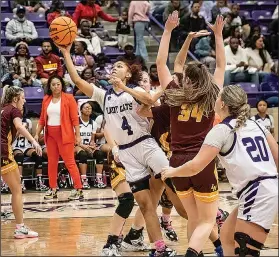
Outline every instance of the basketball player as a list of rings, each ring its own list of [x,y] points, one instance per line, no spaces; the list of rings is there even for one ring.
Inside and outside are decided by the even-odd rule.
[[[36,183],[36,190],[39,191],[48,191],[48,186],[44,185],[44,181],[42,179],[42,156],[39,156],[36,152],[32,145],[27,139],[27,138],[21,135],[18,135],[15,140],[12,144],[13,154],[14,154],[14,158],[18,165],[19,171],[21,178],[21,184],[23,194],[26,190],[26,189],[23,178],[22,179],[23,166],[24,158],[26,157],[30,157],[31,161],[35,162],[35,166],[37,178]],[[32,122],[31,120],[26,118],[25,115],[26,109],[24,108],[23,112],[23,116],[22,123],[31,134],[32,128]]]
[[[107,242],[104,246],[101,255],[104,256],[121,256],[119,249],[124,249],[121,247],[122,235],[122,231],[126,220],[129,216],[132,211],[134,204],[134,197],[129,185],[126,180],[126,172],[124,166],[120,163],[118,151],[119,150],[115,151],[115,146],[117,149],[115,142],[110,135],[109,131],[105,128],[104,130],[106,139],[109,145],[111,145],[114,149],[114,156],[111,151],[108,158],[108,163],[111,164],[110,171],[111,184],[112,188],[115,192],[118,198],[119,203],[117,207],[111,222],[110,231],[107,240]],[[127,242],[129,247],[134,251],[143,251],[148,250],[148,246],[144,243],[144,239],[142,234],[143,228],[138,230],[131,228],[128,235],[131,241]],[[134,223],[136,224],[140,223],[140,225],[144,223],[143,217],[139,208],[138,209],[135,214]]]
[[[15,86],[6,85],[3,90],[3,93],[1,101],[2,106],[1,115],[1,175],[3,179],[8,185],[12,194],[12,208],[16,222],[16,228],[14,233],[14,237],[17,238],[38,237],[38,233],[33,231],[23,223],[23,207],[21,186],[19,173],[17,164],[14,160],[11,146],[11,142],[15,139],[16,131],[27,138],[32,144],[39,156],[41,156],[42,152],[41,148],[22,123],[22,112],[25,101],[23,89]]]
[[[274,137],[274,117],[269,114],[267,114],[268,108],[268,104],[265,100],[261,100],[257,102],[256,107],[259,113],[251,118],[256,121],[260,124],[267,128]]]
[[[276,141],[267,129],[263,126],[250,119],[250,107],[247,101],[247,96],[244,90],[240,86],[235,85],[225,87],[219,94],[218,98],[215,104],[215,110],[221,118],[222,122],[211,130],[206,137],[198,154],[191,160],[179,167],[175,168],[165,168],[163,174],[163,178],[176,177],[192,177],[199,173],[218,155],[222,164],[226,169],[227,176],[229,181],[236,193],[238,198],[238,205],[231,213],[221,229],[221,239],[223,244],[225,256],[253,256],[258,257],[277,214],[278,208],[278,146]]]
[[[106,156],[104,152],[98,149],[95,143],[95,136],[97,125],[90,117],[92,113],[92,108],[89,102],[84,102],[80,107],[80,111],[81,115],[79,119],[80,127],[80,134],[82,142],[80,146],[76,146],[75,149],[76,156],[79,161],[79,167],[81,174],[81,178],[84,189],[89,189],[90,186],[86,177],[87,167],[87,159],[96,159],[96,173],[95,186],[99,188],[105,188],[106,186],[103,181],[103,166],[104,160]]]
[[[189,46],[191,42],[192,38],[208,35],[209,33],[205,31],[189,33],[187,38],[175,61],[176,73],[178,85],[173,79],[169,69],[166,64],[168,54],[165,49],[169,49],[169,44],[172,30],[179,24],[178,13],[176,10],[169,17],[167,21],[160,45],[156,63],[161,87],[166,90],[167,103],[170,107],[171,146],[172,150],[172,155],[170,161],[170,166],[177,167],[192,159],[198,152],[207,133],[212,127],[214,120],[214,104],[217,98],[219,90],[223,86],[225,67],[225,58],[222,34],[224,23],[222,16],[218,16],[214,25],[207,24],[215,34],[216,50],[216,69],[213,78],[203,63],[197,62],[190,62],[184,67]],[[218,208],[218,182],[214,159],[201,173],[192,178],[173,178],[172,181],[186,211],[188,216],[187,230],[189,242],[189,247],[186,253],[185,257],[198,256],[212,231],[216,222],[216,215]],[[218,238],[218,243],[215,247],[220,249],[221,243]]]
[[[139,80],[139,71],[135,66],[131,66],[121,61],[115,63],[112,70],[110,82],[114,86],[107,92],[81,79],[78,75],[72,62],[70,54],[70,46],[64,47],[58,46],[64,56],[66,65],[72,80],[83,93],[99,103],[103,108],[106,125],[111,135],[115,142],[119,147],[119,156],[122,163],[126,169],[126,179],[143,214],[150,239],[154,242],[157,256],[171,256],[175,255],[175,251],[167,247],[163,240],[155,207],[152,202],[149,184],[150,175],[149,166],[155,174],[159,174],[163,166],[168,165],[168,161],[163,152],[147,130],[148,120],[137,115],[136,111],[139,105],[138,101],[150,105],[157,101],[142,89],[139,87],[132,88],[132,84],[137,84]]]

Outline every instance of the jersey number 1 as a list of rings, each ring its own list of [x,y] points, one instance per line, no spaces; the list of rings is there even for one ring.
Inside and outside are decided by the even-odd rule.
[[[128,135],[133,135],[133,132],[130,125],[129,124],[125,116],[123,116],[122,119],[123,120],[121,128],[123,129],[121,130],[127,130]]]

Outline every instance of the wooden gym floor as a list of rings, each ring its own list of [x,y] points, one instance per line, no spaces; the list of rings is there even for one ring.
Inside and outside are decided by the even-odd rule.
[[[13,234],[15,223],[12,215],[8,220],[1,220],[1,256],[13,256],[17,255],[24,256],[100,256],[101,250],[106,240],[110,224],[111,216],[113,215],[117,201],[113,192],[111,189],[92,189],[85,192],[85,199],[82,201],[68,201],[67,198],[70,192],[65,190],[58,193],[58,200],[46,203],[43,199],[44,193],[28,192],[23,195],[24,203],[24,213],[25,223],[30,227],[39,233],[39,238],[33,239],[13,240]],[[186,221],[178,216],[174,209],[172,212],[173,226],[179,237],[179,243],[167,242],[169,246],[177,250],[179,255],[184,255],[187,247],[186,225]],[[274,223],[265,245],[265,249],[262,252],[261,256],[278,256],[278,216]],[[236,204],[236,200],[232,198],[229,185],[226,183],[220,183],[220,208],[230,212]],[[1,210],[11,210],[10,201],[12,196],[1,194]],[[204,252],[210,256],[214,256],[212,244],[207,242]],[[126,223],[124,231],[126,233],[130,228],[136,208],[134,208],[133,213]],[[138,253],[123,253],[124,256],[147,256],[148,252],[140,252]],[[157,214],[161,214],[161,209],[159,206]],[[145,230],[145,240],[147,243],[147,236]]]

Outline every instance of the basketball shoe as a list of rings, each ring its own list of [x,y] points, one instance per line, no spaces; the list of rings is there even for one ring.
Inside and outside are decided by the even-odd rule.
[[[83,189],[90,189],[90,184],[89,186],[88,179],[86,178],[84,179],[82,179],[82,185]]]
[[[38,237],[38,233],[34,231],[33,231],[28,227],[25,225],[20,226],[16,227],[15,231],[14,232],[14,238],[18,239],[29,238],[33,238]]]
[[[177,242],[178,241],[178,237],[171,224],[173,222],[169,221],[167,222],[162,220],[164,219],[161,216],[160,221],[160,225],[166,238],[171,241]]]
[[[41,176],[38,176],[36,182],[36,191],[47,191],[48,189],[48,188],[44,183],[44,181],[43,181]]]
[[[51,200],[59,198],[57,196],[57,190],[53,191],[52,189],[49,189],[46,193],[44,197],[44,200]]]
[[[154,249],[153,248],[149,254],[149,257],[171,257],[176,255],[176,251],[171,249],[166,246],[164,250],[162,251],[157,251]]]
[[[75,190],[72,190],[69,197],[67,198],[70,200],[79,200],[84,199],[83,191],[81,190],[73,189]]]
[[[119,250],[121,246],[119,243],[119,238],[116,236],[109,235],[107,241],[106,245],[103,247],[102,251],[101,256],[121,256]]]
[[[121,250],[124,251],[149,251],[150,249],[148,245],[144,243],[143,228],[142,228],[139,230],[138,230],[131,228],[128,234],[126,235],[121,244]]]
[[[218,227],[218,233],[220,233],[220,230],[223,224],[229,215],[229,213],[228,212],[223,210],[219,208],[218,209],[216,218],[216,222]]]

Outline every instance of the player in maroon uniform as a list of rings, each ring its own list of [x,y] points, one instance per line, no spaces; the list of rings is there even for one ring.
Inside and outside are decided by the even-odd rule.
[[[34,237],[38,237],[38,233],[31,230],[31,229],[24,225],[23,220],[23,209],[22,194],[20,178],[18,167],[14,159],[11,144],[15,137],[17,131],[31,142],[38,155],[42,156],[42,151],[40,146],[30,134],[22,123],[22,112],[25,101],[23,89],[19,88],[20,87],[6,85],[3,90],[3,93],[1,101],[2,106],[1,115],[1,175],[3,179],[7,184],[11,191],[12,195],[12,207],[16,222],[16,228],[13,236],[18,239]]]
[[[216,68],[213,78],[203,63],[197,62],[190,62],[184,67],[189,46],[193,37],[204,36],[210,34],[204,31],[200,32],[190,32],[182,48],[177,56],[175,63],[178,83],[174,81],[166,64],[168,54],[165,49],[168,49],[172,30],[179,24],[178,13],[174,11],[166,23],[165,30],[162,37],[156,63],[157,65],[160,83],[165,92],[167,97],[166,101],[170,108],[171,144],[172,156],[170,160],[170,166],[177,167],[192,159],[197,154],[201,147],[206,135],[212,127],[215,115],[214,110],[214,105],[218,96],[219,90],[223,87],[225,67],[225,60],[224,47],[222,33],[224,21],[222,16],[218,16],[214,25],[207,24],[215,34],[216,50]],[[215,164],[213,160],[204,170],[197,175],[190,178],[173,178],[173,183],[187,213],[188,217],[187,231],[189,240],[189,247],[186,253],[186,257],[196,256],[200,253],[214,226],[216,221],[216,215],[218,208],[218,185]]]

